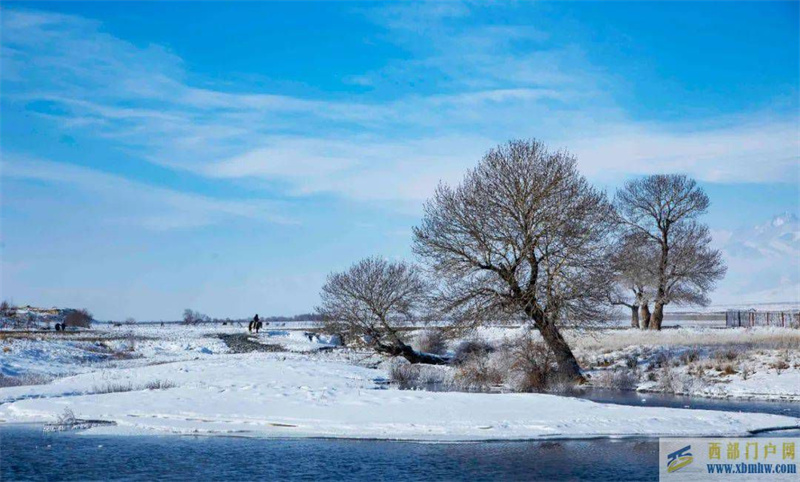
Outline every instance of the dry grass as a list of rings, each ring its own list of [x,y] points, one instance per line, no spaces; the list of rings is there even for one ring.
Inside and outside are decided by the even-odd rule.
[[[65,407],[64,411],[58,415],[56,420],[56,424],[61,425],[71,425],[75,424],[77,419],[73,411],[69,407]]]
[[[770,366],[779,374],[784,370],[785,370],[791,367],[790,366],[785,360],[779,360],[775,362]]]
[[[134,385],[130,382],[108,382],[103,385],[94,385],[91,391],[91,394],[104,394],[148,390],[157,390],[173,388],[177,385],[171,381],[163,380],[155,380],[146,383],[143,385]]]
[[[155,380],[149,382],[144,385],[144,388],[151,390],[160,390],[172,388],[176,387],[176,383],[166,380]]]
[[[128,392],[136,390],[132,383],[116,382],[108,382],[102,385],[96,385],[92,387],[91,394],[104,394],[113,393]]]
[[[613,389],[618,390],[635,390],[639,382],[639,375],[635,370],[627,369],[618,369],[616,370],[605,370],[595,374],[592,378],[592,385],[596,387]]]
[[[7,387],[34,385],[42,385],[50,383],[53,379],[52,377],[46,375],[34,374],[25,374],[18,377],[13,377],[0,374],[0,388]]]
[[[610,330],[591,336],[571,331],[565,333],[570,343],[579,351],[592,351],[599,353],[605,350],[619,350],[631,346],[739,346],[750,349],[800,349],[800,330],[787,328],[759,328],[755,329],[669,329],[661,331],[627,330]]]

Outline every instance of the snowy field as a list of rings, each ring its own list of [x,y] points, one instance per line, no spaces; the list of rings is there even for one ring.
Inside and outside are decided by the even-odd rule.
[[[795,401],[800,403],[800,330],[771,327],[748,329],[679,329],[656,332],[633,330],[599,333],[594,336],[577,339],[573,342],[585,368],[590,368],[594,384],[611,388],[632,389],[716,398]]]
[[[514,393],[494,394],[401,390],[388,383],[389,361],[367,353],[334,347],[333,339],[309,337],[301,330],[276,329],[237,338],[247,349],[260,348],[247,353],[231,353],[231,347],[218,335],[243,334],[247,331],[239,326],[156,326],[104,327],[87,332],[64,335],[3,336],[1,368],[5,381],[35,376],[55,378],[47,384],[0,387],[0,422],[53,422],[68,409],[77,418],[115,422],[115,426],[96,426],[89,431],[118,434],[151,433],[256,436],[261,437],[337,437],[435,441],[683,435],[743,435],[753,430],[800,425],[799,419],[782,416],[610,405],[546,394]],[[643,344],[641,337],[652,336],[665,347],[675,346],[688,334],[673,330],[655,334],[632,331],[613,330],[576,343],[579,357],[590,352],[609,357]],[[798,391],[797,369],[789,367],[778,374],[753,375],[744,383],[728,383],[737,391],[759,390]],[[514,338],[515,330],[492,329],[480,334],[488,339]],[[773,342],[777,335],[765,333],[763,340]]]

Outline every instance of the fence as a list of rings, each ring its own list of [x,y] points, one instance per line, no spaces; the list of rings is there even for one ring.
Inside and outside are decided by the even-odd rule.
[[[743,327],[768,326],[800,328],[800,311],[760,311],[750,310],[744,311],[730,310],[726,312],[726,327]]]

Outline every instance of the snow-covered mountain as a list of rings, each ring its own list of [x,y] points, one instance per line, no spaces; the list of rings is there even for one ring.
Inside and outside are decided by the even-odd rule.
[[[800,302],[800,220],[795,213],[786,212],[774,217],[769,221],[752,227],[740,229],[734,232],[715,233],[715,240],[722,250],[729,270],[713,297],[715,303],[777,303],[782,302],[795,303]]]
[[[786,256],[792,256],[795,260],[800,259],[800,221],[797,215],[790,213],[784,213],[775,217],[769,222],[732,233],[723,248],[728,254],[735,257],[758,258],[780,258]]]

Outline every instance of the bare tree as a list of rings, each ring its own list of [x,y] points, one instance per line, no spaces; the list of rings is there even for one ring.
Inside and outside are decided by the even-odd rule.
[[[710,203],[709,198],[694,180],[682,175],[653,175],[628,182],[616,195],[615,204],[620,221],[629,235],[643,236],[656,248],[657,256],[648,264],[655,277],[655,290],[649,329],[661,330],[664,306],[670,303],[708,304],[707,294],[724,275],[727,270],[718,251],[710,247],[711,239],[707,226],[698,222],[696,218],[705,213]]]
[[[562,374],[574,379],[581,379],[579,365],[558,327],[569,322],[578,324],[605,318],[608,295],[606,284],[608,240],[613,224],[613,211],[604,194],[591,187],[577,170],[575,158],[565,152],[550,152],[540,141],[513,141],[489,151],[475,169],[470,171],[458,187],[440,185],[425,206],[425,215],[421,226],[414,229],[414,251],[426,261],[442,283],[436,297],[439,307],[459,324],[473,325],[506,319],[528,321],[539,331],[555,358]]]
[[[82,327],[86,328],[90,327],[93,319],[91,313],[86,309],[81,309],[77,310],[70,310],[66,315],[64,319],[64,326]]]
[[[447,360],[441,356],[417,352],[402,340],[398,327],[420,318],[430,288],[417,267],[404,262],[390,262],[378,257],[371,257],[357,262],[344,272],[330,274],[321,292],[321,305],[316,309],[323,317],[326,331],[345,335],[346,339],[360,339],[378,352],[394,356],[401,356],[413,363],[444,364]]]
[[[3,300],[0,304],[0,315],[3,316],[8,316],[10,317],[14,315],[15,309],[12,303],[11,303],[7,300]]]
[[[207,322],[211,319],[207,315],[203,314],[198,311],[194,311],[190,309],[185,309],[183,315],[183,323],[188,325],[191,324],[197,324],[203,322]]]
[[[610,305],[625,306],[631,310],[631,327],[647,329],[650,315],[648,305],[653,296],[653,288],[656,284],[656,278],[652,268],[652,260],[656,258],[657,252],[654,246],[647,237],[637,233],[623,232],[616,241],[611,252],[611,272],[608,278],[613,284],[609,294]]]

